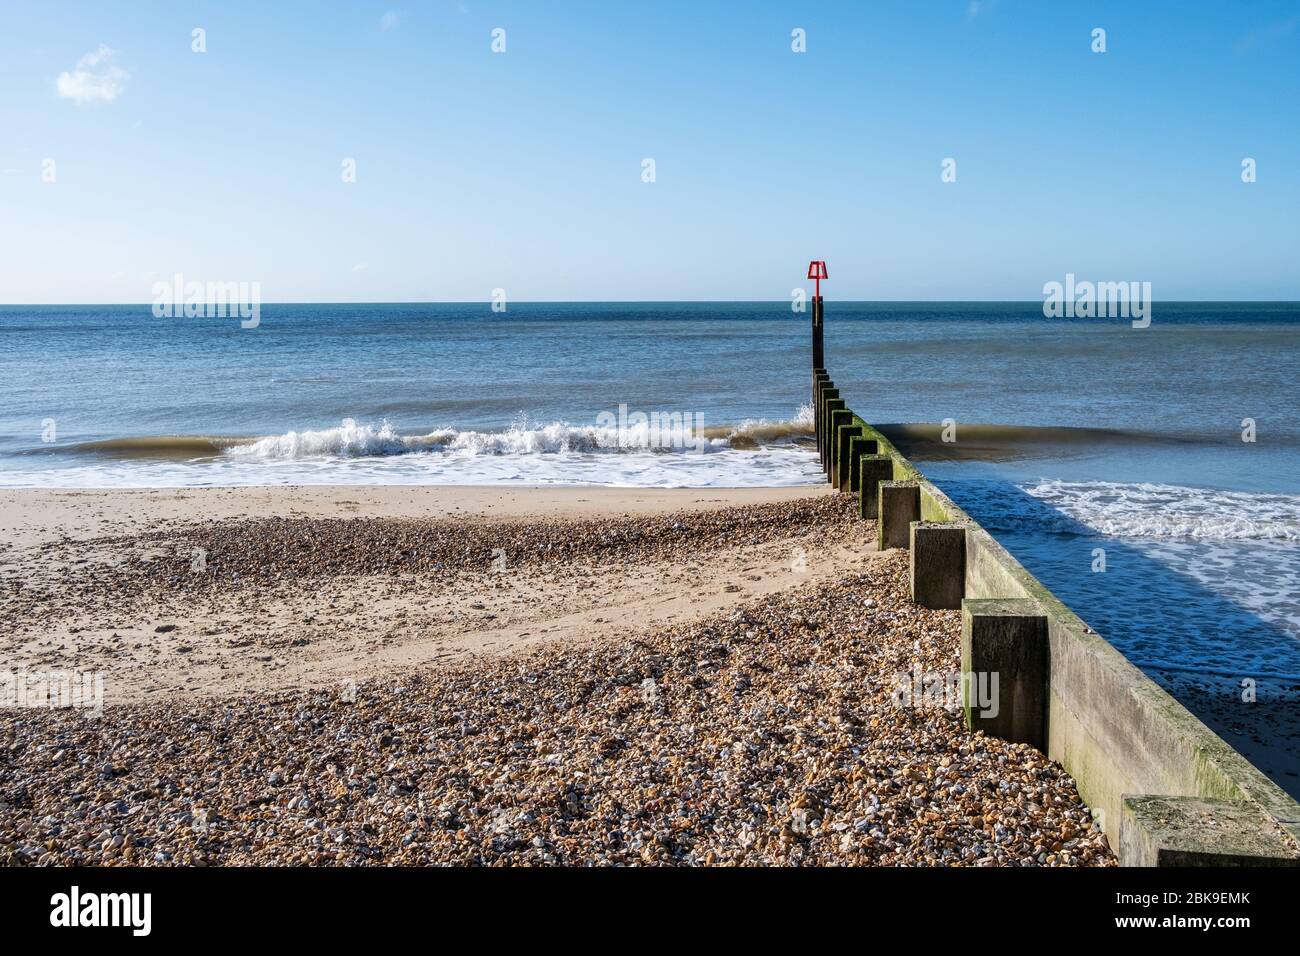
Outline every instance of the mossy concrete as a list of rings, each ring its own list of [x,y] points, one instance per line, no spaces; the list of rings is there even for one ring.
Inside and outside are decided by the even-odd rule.
[[[1139,795],[1126,797],[1122,802],[1119,855],[1123,866],[1167,867],[1172,866],[1232,867],[1255,866],[1299,866],[1300,859],[1291,853],[1286,835],[1249,804],[1196,797]]]

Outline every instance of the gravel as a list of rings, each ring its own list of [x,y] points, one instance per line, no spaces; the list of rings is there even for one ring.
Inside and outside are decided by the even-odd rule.
[[[321,579],[387,576],[397,581],[438,579],[453,585],[460,576],[487,573],[503,558],[511,568],[569,571],[583,563],[643,563],[701,556],[743,545],[759,545],[817,526],[829,534],[844,532],[857,518],[848,496],[820,496],[790,502],[606,519],[477,520],[393,518],[326,518],[274,517],[177,524],[142,534],[65,541],[43,550],[42,560],[55,565],[53,573],[43,573],[41,564],[0,569],[0,620],[49,619],[72,610],[112,607],[127,599],[179,596],[183,599]]]
[[[1114,858],[1067,774],[1032,748],[966,732],[958,711],[933,700],[902,707],[895,697],[901,674],[952,674],[959,666],[959,615],[917,608],[907,599],[906,554],[894,552],[833,583],[805,585],[695,623],[449,666],[410,668],[348,688],[107,707],[97,720],[72,711],[0,711],[0,863],[215,865],[324,864],[1114,865]],[[84,569],[82,582],[139,591],[172,588],[171,575],[188,575],[187,547],[208,548],[209,587],[241,587],[232,576],[271,581],[344,573],[448,574],[492,560],[493,547],[550,561],[706,552],[719,540],[775,539],[791,528],[853,520],[842,499],[606,522],[483,523],[281,520],[201,525],[167,532],[160,559]]]

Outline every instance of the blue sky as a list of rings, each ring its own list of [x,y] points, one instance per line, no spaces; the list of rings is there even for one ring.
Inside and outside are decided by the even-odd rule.
[[[1152,281],[1155,299],[1300,299],[1300,2],[1069,3],[1019,0],[811,3],[456,2],[314,3],[6,2],[0,32],[0,303],[147,302],[155,278],[260,282],[264,301],[486,300],[499,287],[513,300],[787,299],[812,257],[829,261],[828,297],[847,299],[1040,299],[1043,284],[1071,272],[1083,279]],[[1244,157],[1256,159],[1258,182],[1240,181]],[[807,53],[791,52],[792,29],[806,30]],[[193,28],[206,30],[207,53],[191,52]],[[941,182],[941,162],[956,159],[957,182]],[[506,53],[491,52],[491,30],[505,29]],[[1095,27],[1106,29],[1106,53],[1091,52]],[[356,183],[342,182],[343,159],[356,159]],[[642,182],[642,159],[654,158],[656,182]],[[41,182],[49,158],[57,179]]]

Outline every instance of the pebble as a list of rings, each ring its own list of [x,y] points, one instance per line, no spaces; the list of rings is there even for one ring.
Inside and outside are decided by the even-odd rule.
[[[957,711],[929,704],[900,708],[893,699],[899,674],[950,671],[958,665],[960,616],[916,607],[908,598],[906,554],[894,551],[837,580],[804,584],[691,623],[441,666],[403,667],[344,696],[336,688],[107,706],[97,720],[72,711],[0,712],[0,865],[424,865],[1114,865],[1115,859],[1068,775],[1033,748],[969,733]],[[443,575],[491,565],[493,547],[505,547],[513,562],[544,561],[557,569],[634,554],[698,556],[721,542],[776,540],[793,529],[838,528],[857,520],[847,495],[767,506],[601,521],[503,522],[459,526],[445,522],[271,518],[182,528],[176,551],[149,562],[86,569],[69,597],[108,585],[108,597],[188,587],[191,548],[206,547],[209,589],[247,589],[329,573]],[[18,587],[2,611],[39,597]]]

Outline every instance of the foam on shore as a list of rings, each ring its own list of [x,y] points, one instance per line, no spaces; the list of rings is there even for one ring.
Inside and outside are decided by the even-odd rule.
[[[255,438],[171,436],[114,439],[83,443],[29,458],[24,467],[0,475],[0,487],[167,487],[305,484],[593,485],[619,487],[784,487],[817,483],[817,459],[806,441],[811,432],[811,408],[805,405],[789,420],[749,419],[734,425],[704,426],[687,414],[647,419],[633,415],[615,425],[537,424],[522,418],[500,432],[440,428],[418,434],[403,434],[391,421],[360,422],[347,418],[334,428],[289,431]]]
[[[1121,538],[1186,538],[1204,541],[1258,540],[1300,542],[1300,495],[1239,491],[1155,483],[1042,479],[1020,484],[1023,496],[1013,495],[1008,481],[968,479],[954,485],[964,507],[975,510],[982,523],[992,532],[1045,532],[1053,534],[1098,534]]]

